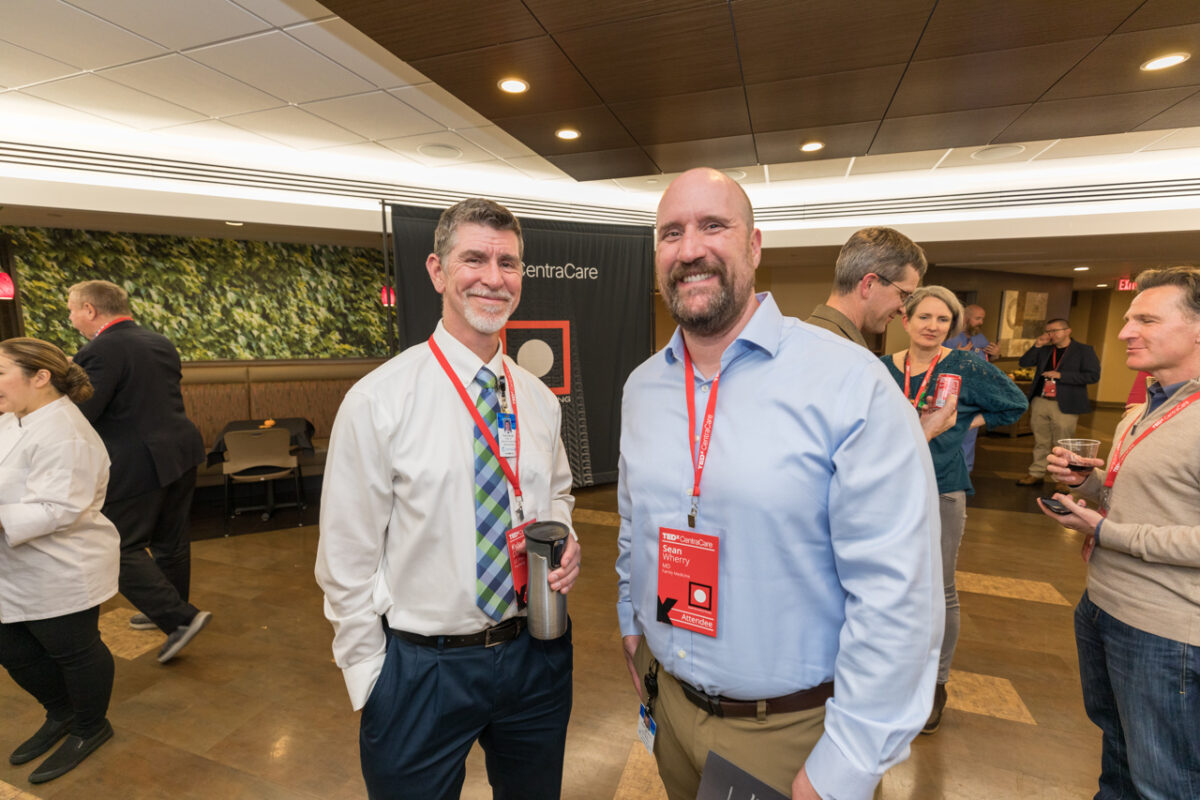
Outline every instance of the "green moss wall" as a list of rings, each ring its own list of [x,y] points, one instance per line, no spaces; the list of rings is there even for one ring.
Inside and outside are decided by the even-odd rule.
[[[0,227],[0,234],[10,240],[27,335],[47,339],[73,354],[84,342],[68,322],[67,289],[76,282],[93,279],[111,280],[129,291],[135,320],[173,340],[184,360],[386,357],[386,319],[378,297],[382,280],[382,253],[375,249],[57,229]]]

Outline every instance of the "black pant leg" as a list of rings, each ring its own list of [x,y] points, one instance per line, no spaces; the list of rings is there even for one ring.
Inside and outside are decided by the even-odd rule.
[[[182,601],[188,602],[190,587],[190,537],[188,527],[198,469],[192,468],[166,487],[155,528],[151,533],[149,547],[156,564],[170,583],[174,586]]]
[[[60,670],[43,646],[31,632],[25,622],[0,623],[0,662],[16,684],[34,697],[45,709],[50,718],[61,720],[71,716],[74,712],[64,679]]]
[[[114,524],[120,534],[121,544],[119,590],[137,609],[148,616],[166,634],[191,621],[199,611],[182,599],[178,591],[147,550],[151,545],[170,487],[164,487],[135,497],[106,502],[101,512]]]
[[[60,672],[75,715],[72,733],[87,739],[99,731],[104,725],[111,696],[114,678],[114,663],[112,655],[101,639],[98,627],[99,605],[86,610],[55,618],[26,622],[27,628],[43,647]]]

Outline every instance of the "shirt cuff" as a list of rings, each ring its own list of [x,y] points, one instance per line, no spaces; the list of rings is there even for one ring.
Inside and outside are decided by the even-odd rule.
[[[362,710],[368,700],[378,678],[381,673],[386,656],[386,647],[383,652],[367,660],[343,669],[343,675],[354,711]]]
[[[863,772],[853,766],[838,749],[826,733],[820,738],[810,754],[805,764],[805,771],[814,788],[821,797],[831,800],[871,800],[876,786],[880,782],[881,776]]]
[[[639,635],[643,635],[642,631],[637,624],[635,618],[633,604],[629,601],[618,601],[617,608],[619,627],[622,636]]]
[[[1098,521],[1093,533],[1094,538],[1094,542],[1096,546],[1101,546],[1100,532],[1105,520],[1103,518]]]

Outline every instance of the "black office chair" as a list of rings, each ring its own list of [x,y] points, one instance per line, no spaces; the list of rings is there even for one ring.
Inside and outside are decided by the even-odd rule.
[[[226,446],[225,459],[222,468],[225,480],[226,535],[228,535],[228,520],[240,513],[248,511],[261,511],[263,521],[269,520],[276,508],[297,508],[299,513],[299,526],[304,526],[303,478],[297,457],[290,452],[290,434],[286,429],[270,428],[255,430],[228,431],[223,438]],[[261,483],[266,483],[266,497],[264,505],[232,507],[232,486],[236,483]],[[276,503],[274,481],[290,477],[294,479],[296,492],[296,502]]]

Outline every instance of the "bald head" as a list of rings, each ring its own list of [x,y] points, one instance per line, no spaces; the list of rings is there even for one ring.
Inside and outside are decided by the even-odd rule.
[[[656,221],[659,237],[664,223],[664,209],[673,209],[681,202],[692,204],[702,201],[708,203],[716,202],[722,207],[739,216],[747,231],[754,230],[753,210],[750,199],[740,184],[722,172],[708,167],[702,167],[686,171],[672,181],[660,200]]]
[[[963,310],[963,315],[964,327],[968,334],[973,335],[981,332],[985,317],[985,310],[980,306],[976,304],[972,304],[966,306]]]

